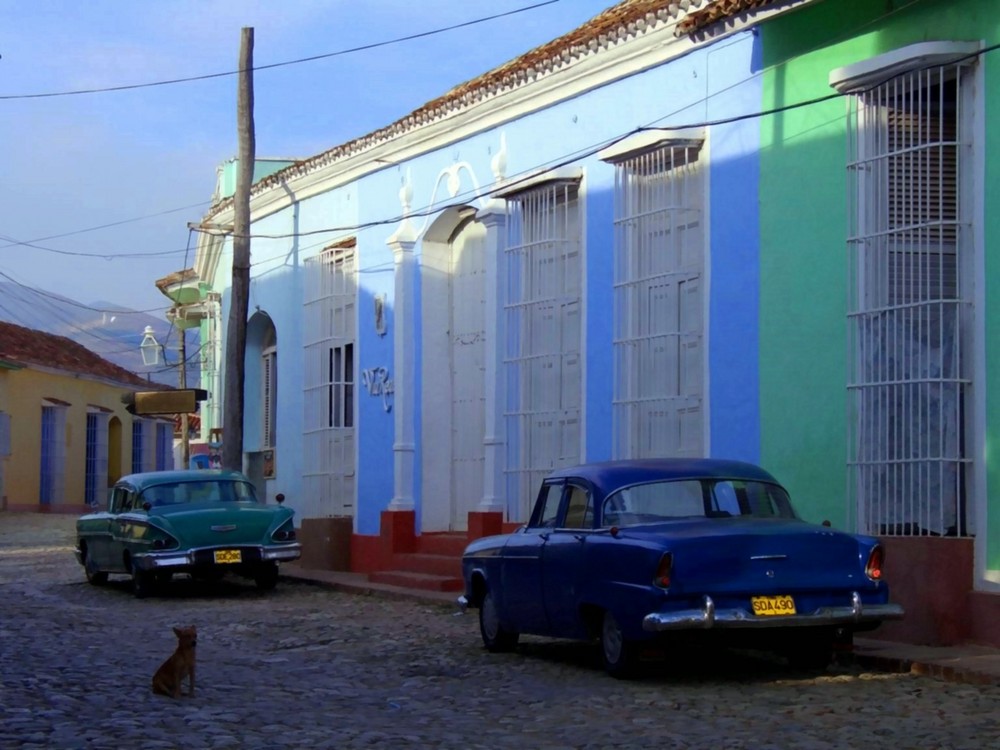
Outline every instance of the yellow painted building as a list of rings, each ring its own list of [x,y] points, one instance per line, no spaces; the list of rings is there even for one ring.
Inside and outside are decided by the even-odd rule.
[[[5,510],[77,513],[104,502],[107,488],[121,476],[135,471],[173,468],[173,420],[135,417],[127,412],[121,398],[124,393],[153,388],[143,379],[68,339],[0,321],[0,508]]]

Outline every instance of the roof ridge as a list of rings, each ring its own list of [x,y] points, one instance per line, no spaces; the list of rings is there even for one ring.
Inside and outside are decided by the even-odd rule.
[[[488,71],[453,87],[447,92],[387,125],[295,163],[260,180],[252,185],[252,196],[264,192],[292,178],[302,176],[344,157],[349,156],[477,104],[485,99],[530,83],[541,77],[563,69],[582,58],[616,46],[623,40],[640,36],[720,0],[621,0],[576,28]],[[206,214],[207,219],[231,206],[234,200],[231,196],[214,205]]]

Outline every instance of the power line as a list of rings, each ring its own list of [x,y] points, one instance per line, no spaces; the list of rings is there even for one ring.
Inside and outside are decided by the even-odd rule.
[[[0,247],[0,249],[17,246],[30,248],[66,256],[99,258],[110,261],[118,259],[140,259],[182,254],[187,251],[183,249],[142,253],[93,253],[63,250],[39,245],[33,242],[21,241],[5,235],[0,235],[0,239],[10,243]]]
[[[544,0],[532,5],[440,28],[346,49],[277,63],[255,66],[254,71],[264,70],[288,66],[355,53],[440,34],[518,14],[556,3],[561,0]],[[0,95],[0,100],[34,99],[110,92],[154,87],[219,78],[237,75],[243,71],[238,70],[152,82],[56,92],[9,95]]]
[[[187,206],[166,210],[155,213],[81,229],[49,236],[34,238],[27,242],[38,242],[61,238],[90,232],[145,220],[205,206],[212,203],[209,201],[201,201],[197,203]],[[23,242],[15,241],[8,245],[0,245],[0,249],[17,245],[26,244]]]
[[[95,312],[110,313],[117,315],[124,315],[154,313],[163,313],[168,307],[161,307],[139,310],[104,308],[97,308],[77,302],[68,298],[63,297],[23,283],[19,281],[2,271],[0,271],[0,277],[4,278],[18,286],[45,297],[56,300],[75,307]]]

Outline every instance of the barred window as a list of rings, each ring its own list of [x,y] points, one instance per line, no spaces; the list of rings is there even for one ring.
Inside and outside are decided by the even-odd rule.
[[[357,284],[355,266],[355,242],[352,238],[329,247],[306,263],[304,408],[303,429],[305,494],[323,504],[310,512],[316,515],[353,515],[355,504],[355,471],[354,392],[355,375],[354,348],[356,327]]]
[[[704,184],[700,156],[702,140],[675,140],[615,159],[614,332],[614,457],[695,456],[704,453],[703,400],[703,330]]]
[[[853,95],[849,101],[849,174],[851,211],[848,244],[849,399],[851,414],[848,474],[860,531],[882,535],[971,535],[971,510],[966,504],[973,455],[965,439],[972,381],[971,302],[969,203],[972,195],[963,185],[963,170],[971,142],[969,123],[972,94],[969,63],[951,63],[904,72]]]
[[[581,457],[581,291],[582,287],[580,206],[577,179],[553,179],[506,196],[508,208],[508,238],[504,259],[506,277],[505,322],[505,350],[507,446],[507,496],[518,505],[509,509],[510,518],[527,519],[534,492],[543,477],[554,469],[578,462]]]

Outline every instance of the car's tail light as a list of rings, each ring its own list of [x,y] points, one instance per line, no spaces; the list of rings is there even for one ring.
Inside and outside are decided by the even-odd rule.
[[[167,550],[177,548],[178,544],[177,540],[168,536],[155,539],[152,546],[156,550]]]
[[[672,553],[668,552],[663,554],[659,562],[654,580],[654,585],[664,589],[668,589],[670,585],[673,560]]]
[[[293,522],[288,520],[272,534],[272,540],[279,542],[286,542],[296,540],[296,534]]]
[[[880,581],[882,577],[882,569],[884,561],[884,552],[881,546],[875,545],[870,552],[865,570],[866,575],[872,580],[876,581]]]

